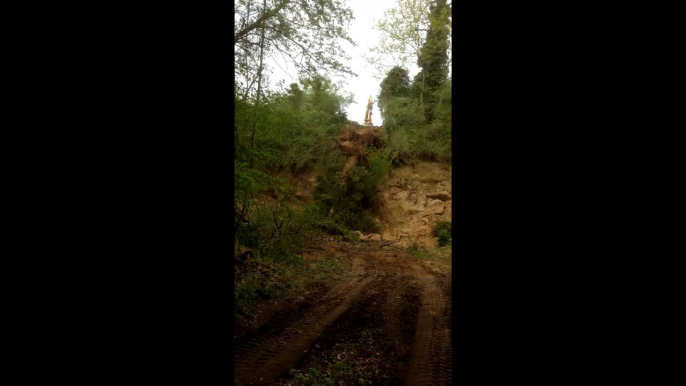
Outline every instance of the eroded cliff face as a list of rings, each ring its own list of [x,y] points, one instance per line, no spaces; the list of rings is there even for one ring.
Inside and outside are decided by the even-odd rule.
[[[410,247],[416,242],[420,248],[438,248],[437,239],[431,236],[431,231],[435,224],[441,221],[452,221],[452,206],[451,165],[446,163],[427,162],[421,161],[412,166],[408,165],[393,169],[386,180],[379,188],[379,193],[372,210],[381,228],[381,234],[359,234],[361,240],[399,240],[396,245],[402,247]],[[317,175],[321,174],[314,171],[309,171],[295,176],[288,172],[279,173],[278,176],[289,182],[294,188],[295,197],[303,201],[309,201],[316,184]],[[272,199],[274,206],[281,195]]]
[[[392,170],[387,180],[381,189],[378,206],[376,212],[382,226],[382,240],[399,240],[398,246],[410,247],[415,241],[418,246],[425,248],[438,248],[437,239],[431,236],[431,230],[438,221],[452,221],[451,202],[452,197],[451,174],[451,164],[427,162],[418,162],[413,166],[404,166]]]

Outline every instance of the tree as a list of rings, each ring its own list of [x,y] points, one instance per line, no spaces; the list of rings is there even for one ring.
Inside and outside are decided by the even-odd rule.
[[[290,106],[293,110],[300,110],[303,104],[304,100],[304,93],[296,82],[289,85],[288,95],[287,99],[288,98]]]
[[[250,137],[250,148],[254,149],[255,145],[260,105],[264,93],[263,87],[265,75],[264,55],[273,56],[278,55],[289,58],[300,72],[314,77],[319,71],[330,73],[345,73],[355,75],[340,61],[351,58],[338,46],[338,40],[343,39],[355,45],[345,30],[352,16],[352,11],[340,0],[239,0],[235,7],[234,44],[236,69],[234,74],[236,79],[235,96],[249,106],[254,107],[254,115]],[[249,125],[243,114],[242,127]],[[258,91],[253,92],[253,86],[256,82]],[[237,125],[235,131],[240,131]]]
[[[239,0],[235,6],[234,42],[236,67],[236,76],[243,77],[242,87],[249,90],[254,82],[249,71],[246,77],[246,70],[254,66],[261,30],[265,31],[265,53],[272,57],[279,55],[290,60],[298,70],[311,76],[319,72],[354,74],[342,61],[351,58],[338,46],[338,40],[343,39],[355,46],[355,42],[349,37],[346,31],[350,21],[353,17],[352,12],[341,0],[266,0],[260,7],[255,0]]]
[[[397,6],[384,12],[384,17],[377,22],[376,28],[380,33],[379,46],[370,48],[371,55],[365,57],[368,62],[374,65],[378,76],[382,77],[392,68],[396,66],[406,68],[417,60],[422,45],[429,27],[429,10],[432,0],[398,0]]]
[[[258,71],[258,84],[256,105],[256,109],[255,114],[257,114],[260,102],[261,92],[262,79],[263,63],[264,50],[265,42],[265,26],[263,26],[261,30],[260,49],[260,61]],[[251,140],[251,148],[254,148],[255,133],[257,125],[257,121],[255,118],[253,125]],[[251,157],[251,168],[255,167],[254,166],[254,158]],[[266,8],[266,0],[263,0],[263,4]]]
[[[389,96],[402,97],[408,96],[409,88],[410,84],[408,71],[406,69],[396,66],[391,69],[387,74],[386,78],[381,83],[381,91],[379,97],[380,102],[384,98]]]
[[[390,113],[391,105],[396,101],[401,101],[409,96],[410,83],[408,71],[401,67],[395,66],[387,74],[387,75],[380,84],[381,89],[378,98],[378,104],[381,115],[387,128],[393,127],[392,118]]]
[[[378,46],[370,48],[370,55],[364,58],[375,67],[377,76],[382,77],[392,68],[396,66],[408,69],[412,73],[416,74],[412,67],[415,62],[418,66],[419,74],[412,77],[414,85],[414,94],[423,105],[425,94],[434,92],[440,87],[440,83],[446,78],[449,61],[442,57],[450,57],[450,41],[451,37],[450,18],[451,4],[444,0],[398,0],[397,6],[386,11],[382,20],[378,22],[376,27],[380,32],[380,42]]]
[[[420,103],[424,103],[424,95],[426,94],[432,97],[441,87],[447,79],[448,71],[448,55],[450,31],[450,6],[446,5],[446,0],[436,0],[436,3],[430,7],[429,29],[427,33],[426,40],[422,46],[419,55],[417,63],[421,70],[415,78],[415,84],[419,85],[419,89]]]

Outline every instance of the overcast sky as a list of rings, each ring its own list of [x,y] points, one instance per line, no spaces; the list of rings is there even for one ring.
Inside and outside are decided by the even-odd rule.
[[[346,64],[359,76],[355,77],[349,76],[344,78],[331,77],[335,80],[343,79],[345,85],[343,90],[345,94],[353,93],[355,102],[347,107],[347,115],[349,119],[362,124],[364,120],[364,116],[368,99],[371,95],[374,102],[373,125],[382,125],[382,120],[375,102],[379,92],[379,86],[381,79],[374,78],[374,68],[363,59],[363,54],[367,54],[370,47],[377,46],[379,33],[374,27],[377,21],[382,18],[384,11],[395,6],[397,0],[347,0],[348,5],[353,11],[355,19],[350,21],[349,35],[357,44],[357,48],[344,41],[342,45],[346,52],[351,56],[351,60]],[[276,84],[279,80],[283,80],[286,86],[291,83],[297,81],[297,73],[293,66],[283,62],[275,63],[273,59],[264,58],[268,65],[274,71],[270,77],[272,88],[276,88]],[[410,77],[417,73],[418,68],[410,68]]]

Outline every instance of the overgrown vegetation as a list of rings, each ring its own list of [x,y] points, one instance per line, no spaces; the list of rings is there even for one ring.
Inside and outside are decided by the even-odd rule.
[[[451,245],[451,239],[452,235],[451,230],[451,222],[442,221],[444,222],[439,222],[433,227],[432,231],[432,235],[438,239],[439,246],[444,247],[442,246]]]
[[[311,261],[302,259],[301,254],[326,226],[338,226],[330,217],[323,216],[316,202],[302,203],[295,200],[292,187],[285,181],[274,177],[278,171],[289,171],[295,174],[309,168],[342,165],[344,156],[331,150],[331,144],[341,125],[347,123],[344,109],[347,99],[340,96],[335,85],[322,76],[313,79],[305,78],[285,91],[264,90],[260,103],[254,98],[236,95],[234,184],[235,188],[234,215],[234,238],[236,247],[242,249],[236,253],[235,312],[238,321],[247,320],[259,305],[303,296],[312,284],[329,279],[342,271],[341,263],[333,260]],[[248,249],[251,254],[241,255],[243,249]]]
[[[390,137],[390,157],[395,164],[407,163],[418,158],[445,161],[451,160],[451,132],[452,124],[451,107],[452,83],[449,73],[449,57],[451,33],[450,22],[450,5],[444,0],[398,0],[396,7],[389,9],[377,24],[381,37],[378,47],[372,48],[372,57],[366,58],[384,76],[378,100],[385,127]],[[418,72],[411,76],[412,60],[416,63]]]
[[[423,249],[417,246],[412,247],[408,249],[408,253],[414,258],[420,260],[435,260],[441,262],[445,264],[452,264],[452,245],[447,245],[436,249]]]
[[[382,82],[379,98],[379,107],[384,120],[384,128],[389,134],[390,139],[389,154],[391,159],[397,164],[407,163],[418,158],[443,161],[449,161],[452,156],[451,82],[447,79],[441,82],[438,88],[421,91],[422,85],[417,83],[410,83],[405,69],[394,67]]]
[[[293,386],[300,385],[320,385],[331,386],[335,385],[347,377],[346,370],[348,370],[349,366],[346,362],[338,360],[327,363],[327,368],[326,372],[319,371],[315,368],[311,368],[306,371],[292,369],[290,374],[294,376],[292,384]]]
[[[334,165],[328,169],[325,176],[319,178],[318,185],[314,193],[314,197],[322,217],[329,219],[330,226],[326,229],[331,232],[344,234],[345,230],[357,230],[367,233],[378,233],[380,229],[378,224],[374,221],[369,211],[372,207],[377,196],[377,188],[387,175],[391,168],[391,164],[386,152],[369,150],[365,156],[365,165],[356,168],[346,176],[342,176],[339,165]]]
[[[340,269],[305,261],[299,257],[310,241],[322,232],[341,235],[350,241],[359,241],[356,232],[380,233],[379,225],[371,215],[377,200],[377,189],[393,166],[419,158],[447,160],[451,157],[451,112],[450,81],[446,69],[444,40],[449,39],[445,2],[433,8],[426,7],[421,16],[430,32],[415,42],[417,60],[422,70],[421,81],[415,76],[411,82],[408,71],[400,67],[392,69],[382,83],[379,101],[388,140],[384,149],[370,149],[361,155],[356,167],[344,175],[342,169],[346,158],[339,149],[336,140],[342,126],[350,123],[346,109],[354,97],[342,93],[341,86],[322,74],[329,73],[354,75],[344,62],[348,57],[338,44],[341,39],[354,43],[345,32],[353,11],[339,0],[241,0],[236,5],[234,45],[235,55],[234,121],[235,157],[234,239],[237,248],[248,248],[252,254],[237,264],[236,287],[237,313],[246,312],[251,302],[268,301],[293,291],[302,290],[308,281],[322,280],[324,273]],[[291,185],[273,176],[282,170],[297,174],[308,170],[317,170],[321,176],[310,202],[299,202],[294,198]],[[265,57],[283,55],[298,68],[300,78],[286,87],[282,82],[275,88],[268,86],[269,71],[264,62]]]
[[[340,261],[334,260],[323,260],[307,261],[291,254],[283,258],[274,258],[274,255],[260,254],[237,262],[235,274],[235,308],[236,316],[242,320],[252,313],[259,303],[266,302],[277,302],[282,300],[302,297],[313,284],[333,278],[342,273],[342,266]]]

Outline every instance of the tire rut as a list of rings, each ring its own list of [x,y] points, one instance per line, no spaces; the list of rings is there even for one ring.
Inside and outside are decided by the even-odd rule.
[[[407,318],[407,308],[416,304],[418,299],[412,289],[397,275],[376,280],[365,289],[363,293],[355,299],[349,308],[319,336],[308,351],[293,368],[296,374],[302,374],[313,368],[319,369],[322,373],[331,369],[329,364],[339,360],[347,362],[348,370],[352,373],[358,371],[366,372],[364,384],[383,385],[401,385],[407,366],[402,366],[401,357],[405,356],[408,361],[411,341],[405,343],[407,347],[398,346],[395,340],[400,334],[400,343],[405,329],[413,334],[416,318],[407,326],[402,326],[401,318],[404,313]],[[292,384],[294,374],[283,374],[278,384]],[[350,384],[351,379],[344,380],[338,379],[343,384]],[[388,314],[389,310],[395,310],[393,314]],[[408,303],[408,298],[414,302]]]
[[[270,328],[247,339],[242,343],[237,345],[235,353],[235,377],[236,385],[265,385],[271,383],[290,368],[298,359],[301,355],[326,327],[336,320],[342,313],[346,311],[363,290],[368,287],[375,277],[357,276],[335,287],[325,295],[319,303],[301,311],[296,311],[292,314],[283,316],[269,322]]]
[[[397,350],[404,347],[406,342],[401,325],[398,321],[402,319],[403,305],[407,303],[407,298],[410,293],[417,290],[410,283],[410,278],[406,276],[401,276],[396,279],[396,283],[392,284],[386,300],[383,313],[390,336],[394,337],[394,344]]]
[[[406,385],[449,385],[451,381],[451,328],[445,314],[449,307],[444,296],[443,291],[433,277],[423,276],[420,280],[422,288],[421,299],[422,303],[419,313],[415,338],[412,350],[409,369],[406,379]]]
[[[333,287],[317,300],[304,304],[298,309],[276,315],[258,331],[236,342],[235,361],[235,385],[266,385],[293,379],[288,370],[298,368],[300,372],[322,364],[322,358],[333,358],[334,353],[338,354],[341,347],[358,341],[362,330],[374,332],[373,339],[378,345],[364,349],[355,357],[347,359],[354,365],[350,370],[376,365],[375,372],[367,371],[368,381],[385,385],[450,385],[452,378],[451,360],[452,356],[451,305],[451,278],[407,257],[393,253],[360,253],[350,259],[352,270],[347,279]]]

